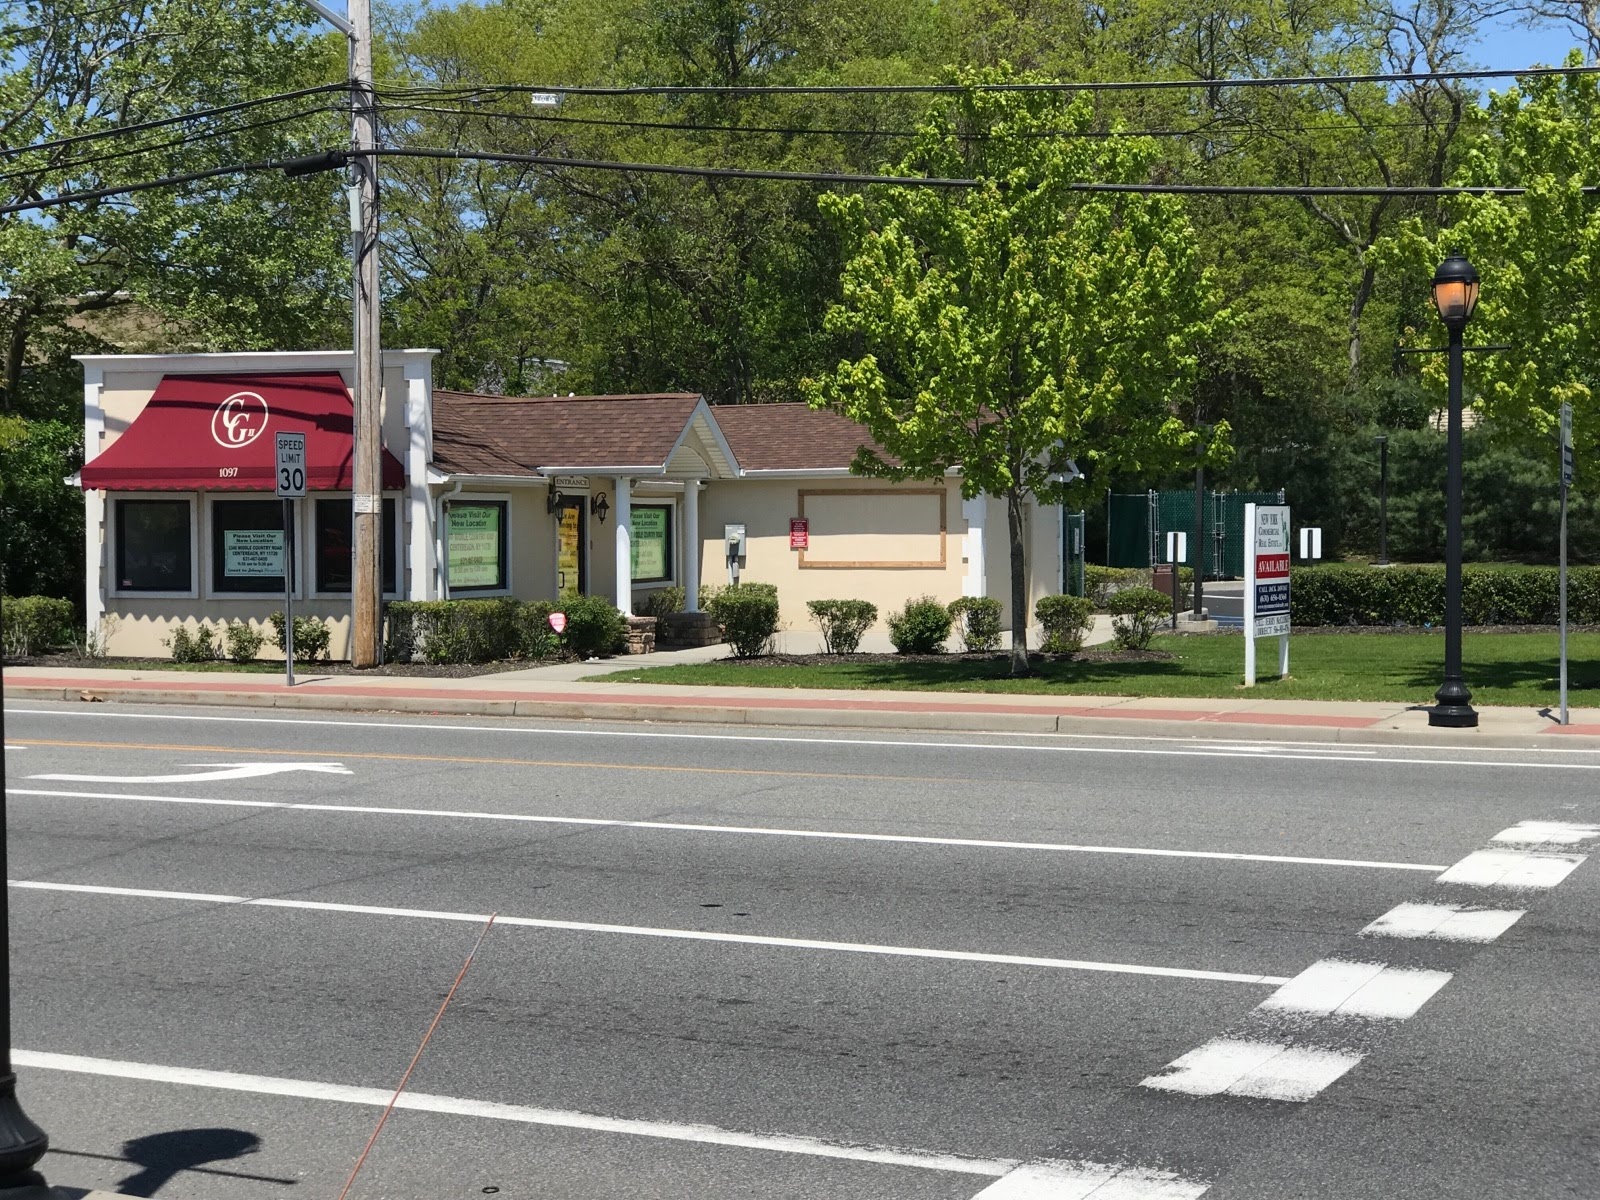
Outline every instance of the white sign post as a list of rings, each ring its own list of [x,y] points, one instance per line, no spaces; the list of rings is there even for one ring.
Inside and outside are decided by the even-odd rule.
[[[1249,503],[1245,507],[1244,521],[1247,540],[1245,564],[1244,622],[1245,644],[1245,686],[1256,684],[1256,638],[1274,636],[1279,637],[1279,675],[1287,678],[1289,666],[1290,598],[1290,509],[1283,505],[1265,506]]]
[[[1180,564],[1187,560],[1187,533],[1180,531],[1168,531],[1167,536],[1167,559],[1172,568],[1172,594],[1173,606],[1171,622],[1171,628],[1176,631],[1180,591],[1179,578]]]
[[[284,555],[283,574],[285,589],[285,626],[286,686],[294,687],[294,658],[293,567],[295,558],[294,535],[295,500],[306,496],[306,458],[305,435],[300,433],[277,432],[275,442],[275,469],[276,495],[283,500],[283,533]]]
[[[1560,724],[1564,726],[1569,723],[1568,701],[1567,523],[1569,490],[1573,480],[1572,410],[1570,404],[1562,404],[1560,411],[1560,440],[1561,444],[1559,598],[1560,644],[1559,680]]]

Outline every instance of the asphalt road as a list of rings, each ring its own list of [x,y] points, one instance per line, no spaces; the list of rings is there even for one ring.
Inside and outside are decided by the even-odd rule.
[[[1599,1192],[1600,869],[1582,860],[1600,826],[1600,755],[1564,748],[1520,752],[1118,738],[868,735],[389,717],[277,717],[219,711],[26,703],[5,712],[15,1022],[21,1097],[55,1146],[43,1165],[53,1182],[196,1200],[337,1196],[470,950],[482,944],[350,1194],[399,1198],[970,1200],[1591,1197]]]

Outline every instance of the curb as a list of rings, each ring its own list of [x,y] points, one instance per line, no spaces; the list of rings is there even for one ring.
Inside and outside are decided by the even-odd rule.
[[[626,702],[390,696],[368,698],[347,693],[266,693],[170,690],[160,691],[118,687],[7,685],[3,692],[9,699],[265,708],[298,711],[328,711],[657,723],[676,723],[986,734],[1054,734],[1081,737],[1154,737],[1196,741],[1355,743],[1489,749],[1537,749],[1555,746],[1550,733],[1497,733],[1480,730],[1454,731],[1442,736],[1396,726],[1331,726],[1285,719],[1281,714],[1264,714],[1258,723],[1243,712],[1226,721],[1154,716],[1119,717],[983,711],[929,711],[756,707],[737,704],[634,704]],[[1576,750],[1600,743],[1592,734],[1563,735],[1558,741]]]

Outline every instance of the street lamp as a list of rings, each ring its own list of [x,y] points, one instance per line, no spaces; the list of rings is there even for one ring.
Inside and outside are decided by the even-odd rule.
[[[1470,703],[1471,695],[1462,678],[1462,409],[1463,331],[1474,310],[1479,294],[1479,274],[1464,256],[1455,251],[1438,267],[1432,282],[1432,299],[1449,335],[1448,360],[1448,436],[1447,440],[1445,650],[1444,679],[1435,695],[1436,705],[1428,711],[1430,727],[1472,728],[1478,726],[1478,715]]]

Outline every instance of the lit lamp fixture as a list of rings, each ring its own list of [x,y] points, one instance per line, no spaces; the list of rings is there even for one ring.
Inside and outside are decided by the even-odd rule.
[[[611,507],[607,498],[606,493],[602,491],[595,494],[590,503],[590,512],[596,516],[603,525]]]
[[[1480,286],[1478,272],[1462,254],[1454,251],[1437,269],[1432,282],[1432,296],[1436,308],[1449,333],[1448,362],[1448,437],[1447,441],[1445,651],[1444,679],[1435,696],[1436,704],[1429,712],[1429,726],[1467,728],[1478,726],[1478,715],[1470,703],[1471,695],[1462,678],[1462,409],[1463,331],[1477,304]]]

